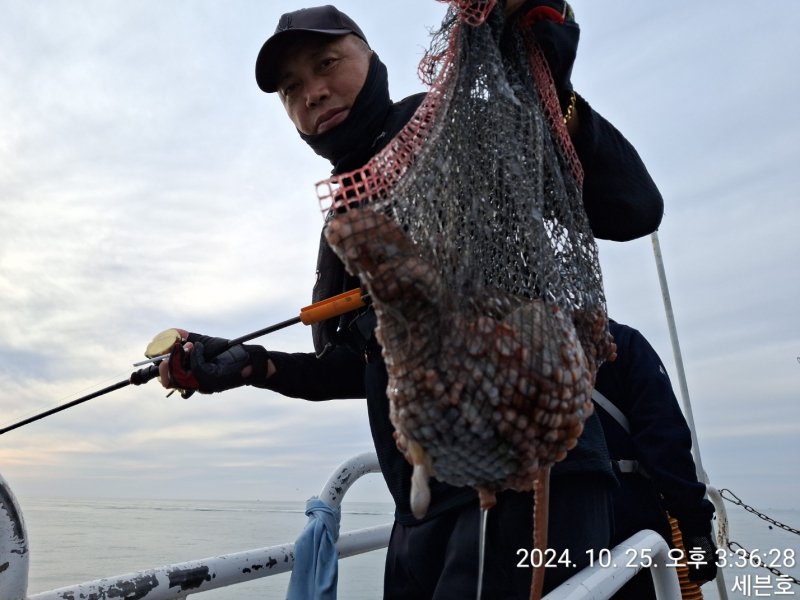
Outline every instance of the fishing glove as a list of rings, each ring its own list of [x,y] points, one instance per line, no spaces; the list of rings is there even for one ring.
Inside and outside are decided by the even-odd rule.
[[[524,4],[520,12],[524,21],[530,28],[543,51],[552,75],[562,108],[569,106],[572,91],[571,74],[577,51],[580,32],[579,25],[575,22],[573,8],[564,0],[530,0]]]
[[[188,339],[194,343],[193,351],[187,357],[181,344],[176,344],[169,359],[169,370],[170,378],[176,386],[189,390],[195,390],[207,394],[224,391],[253,383],[261,383],[266,380],[269,359],[268,352],[260,345],[238,345],[228,349],[228,340],[220,338],[209,338],[192,334]],[[246,366],[252,366],[252,373],[246,378],[240,374]]]
[[[689,537],[684,539],[684,546],[686,550],[686,555],[685,559],[689,568],[689,579],[695,582],[706,582],[715,578],[717,572],[716,555],[717,548],[710,534],[702,536],[697,536]]]

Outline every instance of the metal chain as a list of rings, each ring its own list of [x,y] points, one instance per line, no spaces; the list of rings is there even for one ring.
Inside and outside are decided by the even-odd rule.
[[[758,566],[765,568],[777,576],[782,577],[796,585],[800,585],[800,581],[792,576],[785,574],[773,567],[766,565],[763,561],[759,560]],[[749,562],[751,558],[751,553],[735,541],[730,541],[728,544],[728,549],[736,555],[736,549],[733,547],[736,546],[745,553],[745,557]],[[759,559],[758,555],[756,555]]]
[[[752,507],[744,503],[732,492],[729,489],[725,488],[720,491],[721,496],[727,501],[743,507],[747,511],[772,524],[793,534],[800,535],[800,531],[777,521],[758,511]],[[733,500],[725,496],[725,491],[735,498]]]

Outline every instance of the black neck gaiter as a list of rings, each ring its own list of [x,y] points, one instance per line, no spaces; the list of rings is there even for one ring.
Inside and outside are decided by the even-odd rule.
[[[303,140],[319,155],[329,160],[334,166],[333,174],[343,173],[363,166],[372,157],[374,144],[381,131],[392,103],[389,94],[387,69],[378,57],[377,53],[373,53],[367,78],[347,117],[343,122],[329,130],[317,135],[308,135],[298,132]]]

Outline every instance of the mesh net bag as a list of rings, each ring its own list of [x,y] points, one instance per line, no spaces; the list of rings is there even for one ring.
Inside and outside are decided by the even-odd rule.
[[[389,375],[388,393],[396,439],[414,465],[411,505],[418,517],[428,508],[427,482],[429,475],[456,486],[472,485],[481,492],[483,505],[490,505],[497,489],[532,490],[539,474],[567,455],[592,410],[591,394],[598,365],[613,356],[614,348],[608,329],[597,249],[581,199],[582,171],[570,141],[544,55],[527,29],[506,21],[501,7],[491,2],[454,2],[419,69],[432,87],[408,125],[362,169],[318,183],[318,195],[330,219],[326,232],[328,243],[369,289],[378,318],[377,333]]]

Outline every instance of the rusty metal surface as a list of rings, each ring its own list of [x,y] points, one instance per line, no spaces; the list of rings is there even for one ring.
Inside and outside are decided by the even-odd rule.
[[[10,488],[4,478],[0,475],[0,600],[20,600],[26,597],[29,566],[29,551],[24,520],[19,505]]]
[[[353,456],[339,465],[323,487],[319,495],[319,499],[332,508],[336,509],[341,505],[342,499],[347,490],[361,477],[369,473],[380,473],[380,466],[378,462],[377,455],[373,450]]]
[[[111,577],[61,588],[33,595],[29,600],[104,600],[108,598],[124,598],[130,600],[165,600],[185,597],[188,592],[193,593],[205,591],[291,570],[293,562],[293,543],[181,563],[150,570]]]
[[[124,598],[128,600],[174,600],[190,594],[211,590],[290,571],[294,561],[294,542],[276,546],[171,565],[151,570],[112,577],[44,592],[30,596],[29,600],[104,600],[108,598]],[[391,532],[391,524],[342,533],[336,545],[341,559],[387,546]]]

